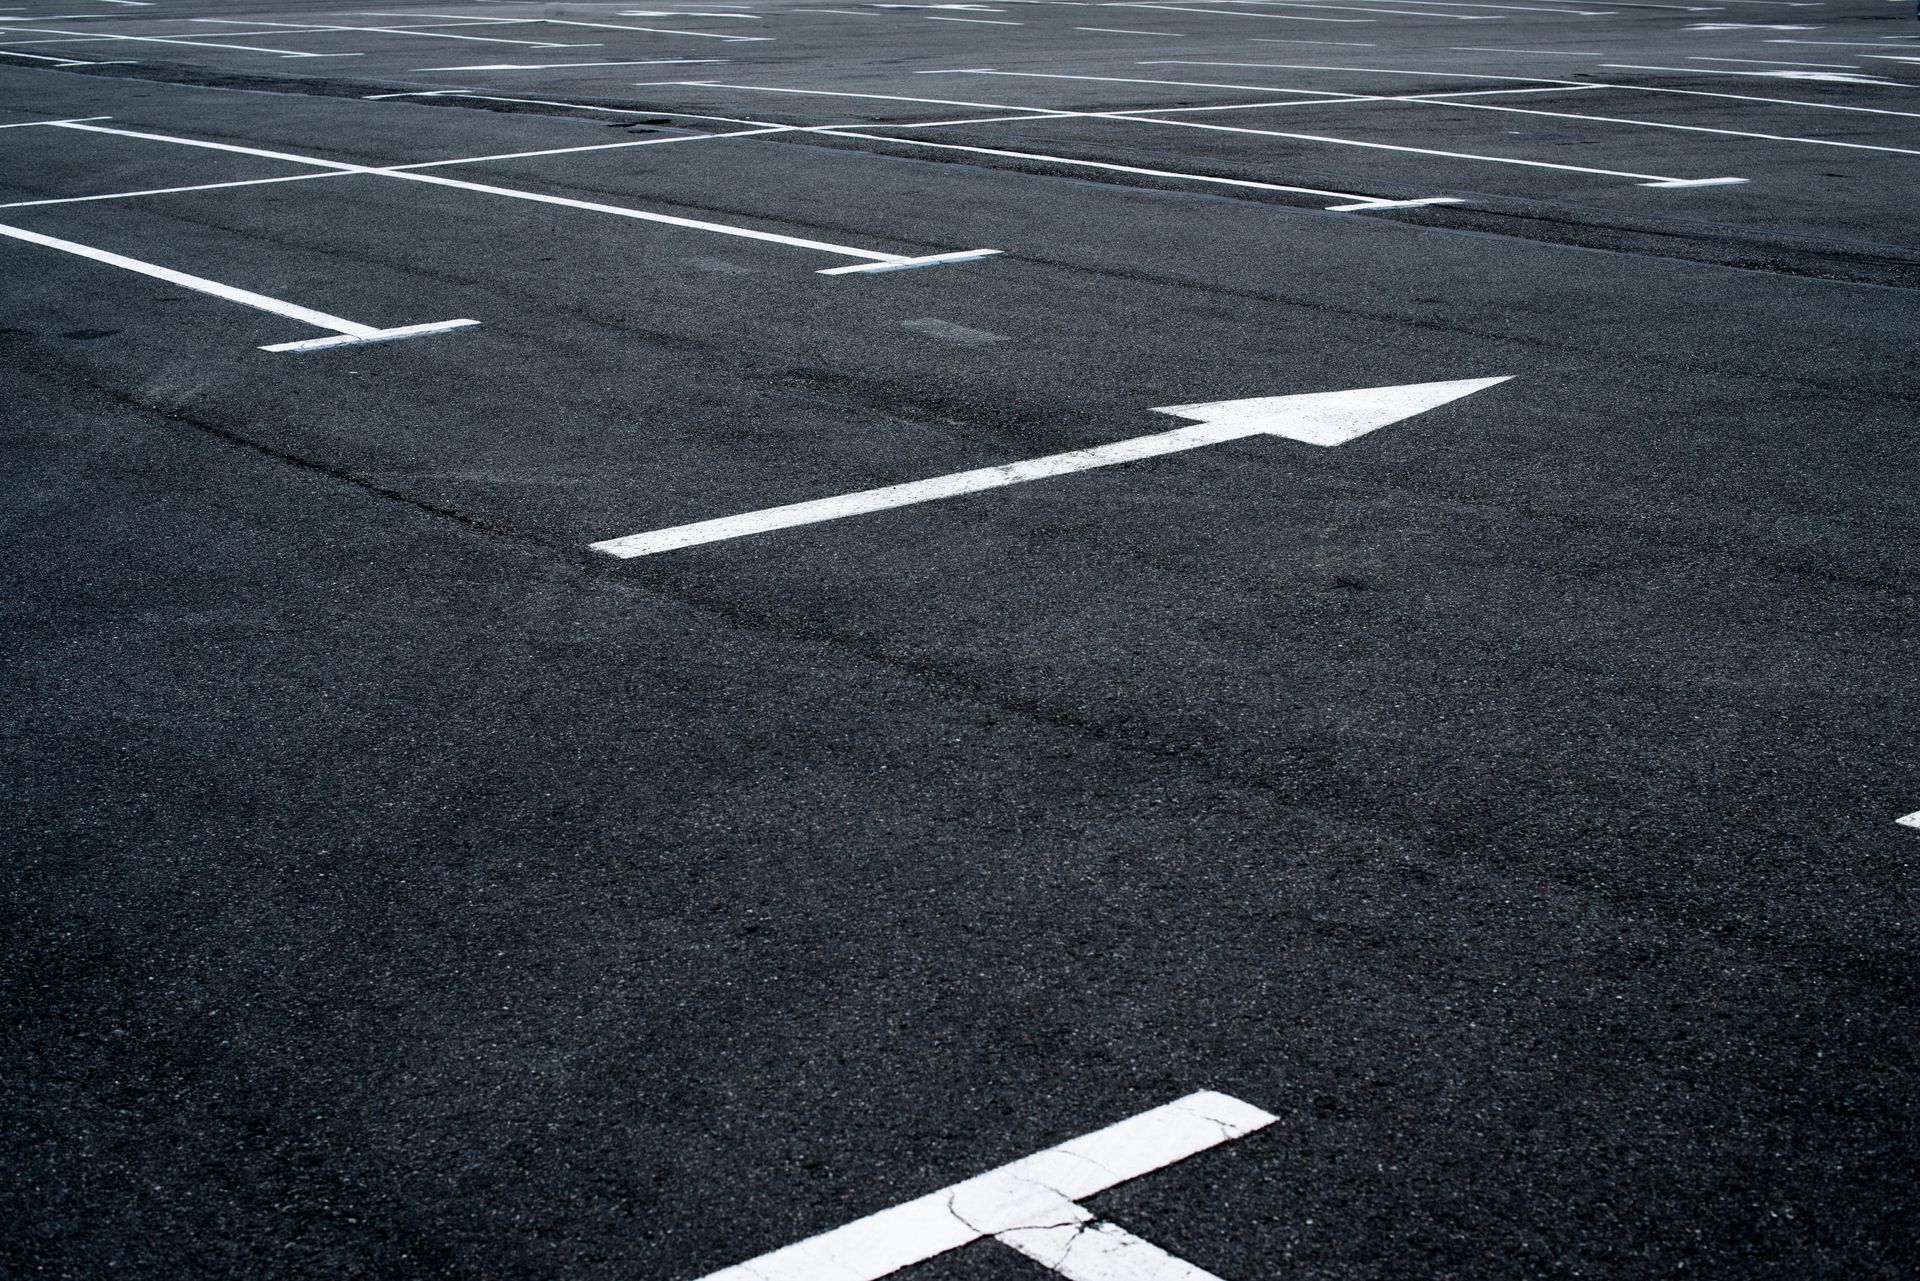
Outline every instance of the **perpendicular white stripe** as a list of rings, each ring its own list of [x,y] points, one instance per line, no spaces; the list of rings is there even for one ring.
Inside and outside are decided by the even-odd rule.
[[[1259,434],[1262,428],[1201,424],[1095,447],[817,500],[808,501],[596,542],[590,549],[621,558],[629,558],[906,506],[1183,451],[1243,436]]]
[[[1217,1092],[1202,1091],[976,1177],[710,1275],[702,1281],[871,1281],[987,1236],[1021,1235],[1006,1243],[1037,1259],[1051,1258],[1044,1230],[1056,1221],[1087,1222],[1091,1216],[1074,1202],[1263,1128],[1278,1119],[1267,1112]],[[1125,1274],[1111,1271],[1083,1273],[1084,1281],[1116,1281]],[[1169,1272],[1134,1274],[1137,1281],[1208,1274]],[[1108,1240],[1116,1250],[1125,1249],[1121,1234]]]
[[[381,332],[376,328],[225,284],[74,242],[8,225],[0,225],[0,235],[73,254],[282,316],[343,335],[366,338]]]

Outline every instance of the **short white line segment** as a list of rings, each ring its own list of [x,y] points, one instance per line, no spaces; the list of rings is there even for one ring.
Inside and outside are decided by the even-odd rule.
[[[869,513],[1149,458],[1257,435],[1276,435],[1320,446],[1338,446],[1380,428],[1506,381],[1506,376],[1322,393],[1313,393],[1160,407],[1154,411],[1197,421],[1197,425],[1080,450],[604,540],[590,545],[591,550],[624,559]]]

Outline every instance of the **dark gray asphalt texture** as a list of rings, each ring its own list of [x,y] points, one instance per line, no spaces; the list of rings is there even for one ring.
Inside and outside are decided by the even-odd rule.
[[[1205,1088],[1272,1111],[1277,1124],[1089,1199],[1092,1211],[1223,1279],[1894,1278],[1918,1276],[1915,928],[1920,798],[1920,31],[1909,0],[1037,2],[665,4],[15,0],[1,34],[0,222],[381,328],[470,317],[479,325],[387,344],[269,353],[321,329],[44,244],[0,235],[4,681],[0,681],[0,1274],[8,1278],[696,1278]],[[1503,375],[1510,381],[1332,449],[1268,437],[623,562],[587,549],[598,540],[1165,431],[1154,406]],[[972,262],[845,276],[833,252],[435,182],[315,168],[297,158],[423,174],[891,255],[1001,250]],[[986,1240],[899,1273],[903,1281],[1056,1275]],[[1338,212],[1359,199],[1457,202]]]

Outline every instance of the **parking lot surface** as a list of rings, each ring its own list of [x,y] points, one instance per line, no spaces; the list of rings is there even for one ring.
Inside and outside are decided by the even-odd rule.
[[[1920,29],[1908,0],[1065,0],[619,3],[7,0],[0,15],[0,302],[6,839],[0,1272],[23,1277],[943,1278],[1910,1278],[1915,1270],[1915,867],[1920,848],[1920,202]]]

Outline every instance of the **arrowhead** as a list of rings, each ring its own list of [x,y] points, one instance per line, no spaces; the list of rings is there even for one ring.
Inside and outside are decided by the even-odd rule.
[[[1374,430],[1504,382],[1511,375],[1331,392],[1266,397],[1162,407],[1153,410],[1228,429],[1234,435],[1273,434],[1323,446],[1341,445]]]

